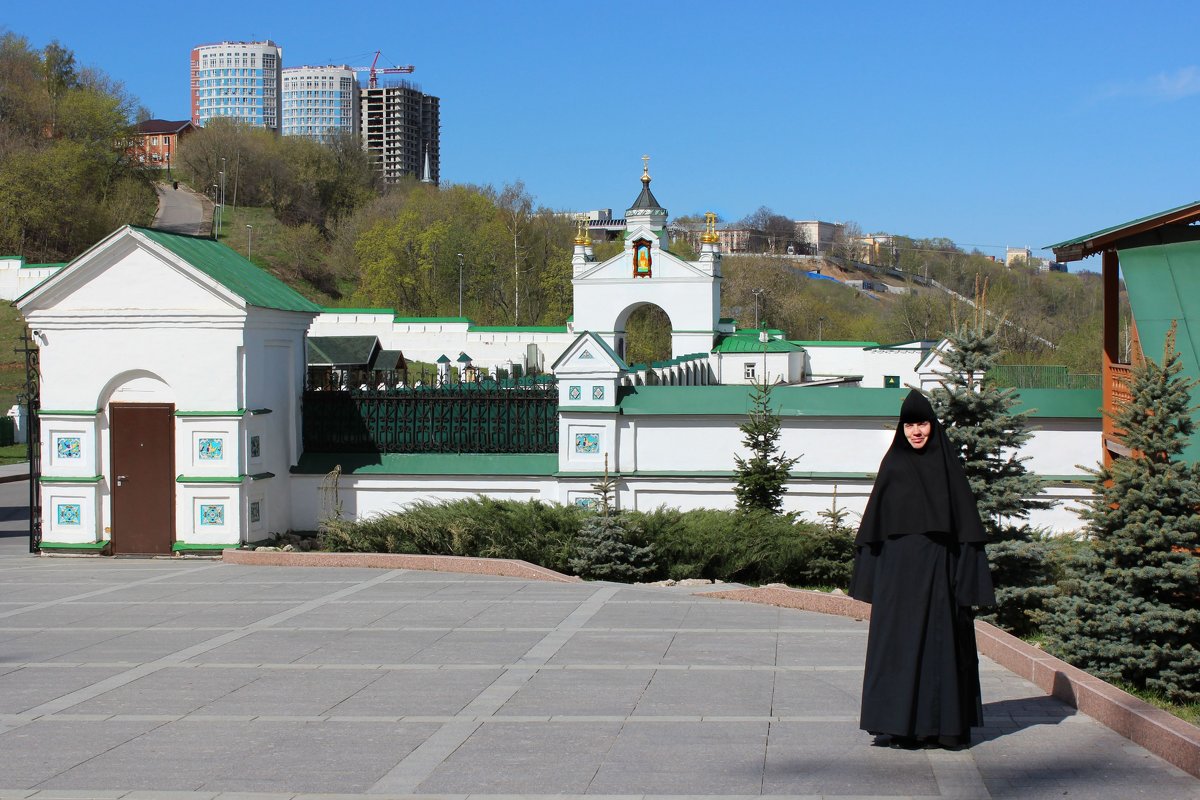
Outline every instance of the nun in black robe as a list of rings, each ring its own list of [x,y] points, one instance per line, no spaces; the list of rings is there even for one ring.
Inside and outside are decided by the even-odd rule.
[[[961,463],[926,396],[913,389],[903,403],[893,442],[884,456],[856,538],[856,553],[850,595],[872,604],[859,727],[877,736],[877,743],[900,747],[931,746],[957,747],[969,744],[971,727],[982,725],[982,709],[972,607],[996,604],[984,546],[987,537]],[[915,448],[905,435],[904,423],[930,422],[929,435],[922,447]]]

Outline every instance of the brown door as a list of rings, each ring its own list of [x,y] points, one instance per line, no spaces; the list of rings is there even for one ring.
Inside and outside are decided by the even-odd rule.
[[[114,554],[171,554],[174,540],[174,499],[173,406],[168,404],[114,404],[109,406],[112,448],[112,550]]]

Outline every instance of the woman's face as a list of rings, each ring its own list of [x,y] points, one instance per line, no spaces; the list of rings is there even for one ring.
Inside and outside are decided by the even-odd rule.
[[[904,423],[903,428],[904,434],[909,443],[914,449],[919,450],[925,446],[929,438],[931,431],[931,423],[927,421],[911,423]]]

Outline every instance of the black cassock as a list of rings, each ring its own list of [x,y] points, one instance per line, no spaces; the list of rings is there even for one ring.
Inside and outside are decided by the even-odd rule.
[[[914,390],[905,401],[893,443],[885,455],[856,539],[857,551],[850,595],[872,604],[859,727],[870,732],[955,745],[969,742],[970,728],[983,723],[972,606],[994,605],[995,601],[984,545],[986,538],[966,477],[945,433],[924,396]],[[930,421],[933,429],[925,447],[914,450],[903,434],[904,421]]]

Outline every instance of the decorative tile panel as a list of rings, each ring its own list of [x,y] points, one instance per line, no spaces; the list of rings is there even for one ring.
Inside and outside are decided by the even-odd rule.
[[[56,520],[58,525],[69,526],[81,526],[82,508],[81,504],[67,503],[61,503],[56,506]]]
[[[64,436],[56,438],[56,454],[59,459],[80,459],[82,456],[81,437],[73,436]]]
[[[592,400],[604,400],[605,396],[605,387],[597,385],[592,387]]]
[[[250,438],[250,457],[253,459],[258,459],[261,455],[261,437],[258,435],[252,435]]]
[[[571,385],[569,388],[569,399],[573,400],[577,400],[581,399],[582,393],[581,386],[577,385]]]
[[[574,449],[576,453],[585,454],[595,454],[599,453],[600,447],[600,433],[575,433],[575,440]]]
[[[223,526],[225,523],[225,508],[224,504],[200,504],[200,525],[205,526]]]
[[[198,441],[198,460],[223,460],[223,438],[200,438]]]
[[[574,501],[574,505],[581,508],[589,510],[595,509],[599,503],[596,497],[577,497]]]
[[[249,505],[249,521],[252,525],[261,521],[261,501],[252,501]]]

